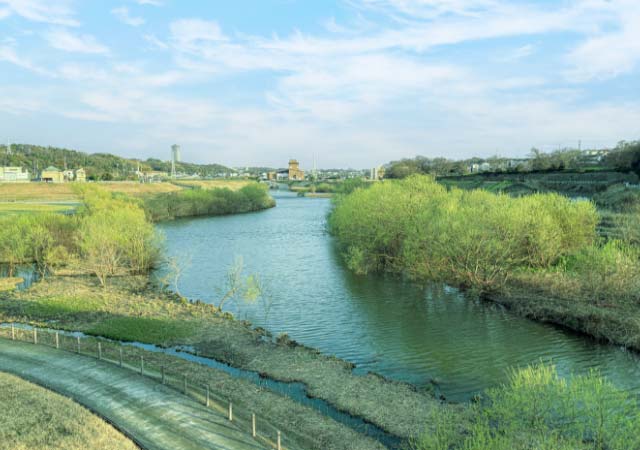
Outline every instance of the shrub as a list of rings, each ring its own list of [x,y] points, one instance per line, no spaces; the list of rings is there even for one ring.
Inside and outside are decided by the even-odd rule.
[[[447,282],[484,291],[499,289],[516,270],[527,268],[548,268],[584,247],[593,243],[598,215],[590,202],[575,202],[556,194],[540,194],[518,198],[478,190],[464,191],[454,188],[448,190],[427,176],[413,176],[400,181],[377,183],[368,189],[357,189],[348,195],[338,198],[329,220],[329,227],[342,246],[349,267],[361,273],[384,270],[404,273],[419,279]]]
[[[152,224],[147,221],[144,211],[135,202],[101,193],[92,193],[85,196],[85,202],[77,234],[77,241],[84,264],[97,276],[101,284],[105,287],[107,277],[122,271],[129,273],[144,273],[155,266],[160,256],[160,239]]]
[[[183,217],[210,215],[222,215],[255,211],[274,206],[274,200],[269,196],[267,186],[256,183],[252,183],[236,191],[225,188],[207,190],[203,189],[191,189],[144,197],[143,206],[150,220],[155,222]]]
[[[567,260],[567,274],[578,280],[583,295],[591,298],[595,303],[600,305],[607,302],[633,301],[640,302],[640,252],[637,247],[633,247],[616,240],[611,240],[602,245],[592,245],[584,248]]]
[[[554,366],[540,364],[515,371],[511,375],[508,384],[487,391],[484,399],[475,409],[471,426],[462,432],[451,425],[453,421],[445,409],[435,412],[433,420],[422,435],[411,444],[414,450],[457,449],[471,450],[492,449],[546,449],[550,450],[563,449],[621,450],[639,447],[640,439],[637,430],[640,425],[640,411],[637,399],[619,389],[595,372],[585,376],[578,376],[567,380],[559,376]]]

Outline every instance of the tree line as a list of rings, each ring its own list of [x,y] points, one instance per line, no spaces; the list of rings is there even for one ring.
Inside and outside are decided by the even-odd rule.
[[[536,148],[532,148],[527,158],[518,160],[497,156],[486,158],[473,158],[462,160],[453,160],[441,157],[429,158],[421,156],[390,162],[387,166],[385,178],[400,179],[417,174],[428,174],[436,176],[455,176],[468,174],[474,164],[479,164],[487,163],[489,167],[488,172],[531,172],[591,169],[595,168],[624,171],[634,171],[640,175],[640,141],[622,141],[612,150],[593,157],[580,150],[568,148],[560,149],[550,152],[544,152]]]
[[[0,145],[0,165],[7,166],[18,166],[32,171],[41,170],[49,166],[54,166],[59,169],[70,168],[85,168],[88,180],[137,180],[136,172],[139,167],[141,171],[160,171],[168,173],[171,169],[171,162],[150,158],[144,161],[125,158],[106,153],[95,153],[91,154],[70,149],[23,144],[11,144],[9,153],[6,145]],[[219,164],[208,164],[204,165],[181,162],[177,162],[176,171],[184,173],[195,174],[205,177],[229,172],[232,170]]]

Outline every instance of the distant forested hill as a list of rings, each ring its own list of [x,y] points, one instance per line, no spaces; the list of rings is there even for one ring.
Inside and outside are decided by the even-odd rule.
[[[26,168],[33,173],[49,166],[54,166],[63,170],[65,166],[71,169],[84,168],[89,179],[117,180],[136,178],[135,172],[139,166],[142,171],[152,170],[170,172],[171,163],[155,159],[148,159],[144,161],[133,159],[129,159],[105,153],[98,153],[90,154],[70,149],[23,144],[11,144],[11,153],[7,153],[7,145],[0,145],[0,165],[19,166]],[[233,170],[219,164],[209,164],[203,165],[188,163],[176,163],[176,171],[184,173],[205,176],[214,176],[221,173],[233,172]]]

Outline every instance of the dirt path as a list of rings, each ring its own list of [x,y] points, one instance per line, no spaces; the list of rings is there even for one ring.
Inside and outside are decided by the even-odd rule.
[[[11,373],[72,398],[112,423],[142,447],[148,449],[207,449],[252,450],[263,448],[246,433],[239,430],[222,415],[171,389],[129,370],[90,358],[31,344],[0,339],[0,371]]]

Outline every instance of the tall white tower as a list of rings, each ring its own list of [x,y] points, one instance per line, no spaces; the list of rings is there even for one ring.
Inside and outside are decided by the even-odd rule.
[[[175,144],[171,146],[171,178],[176,178],[176,170],[175,165],[176,163],[181,161],[180,145]]]

